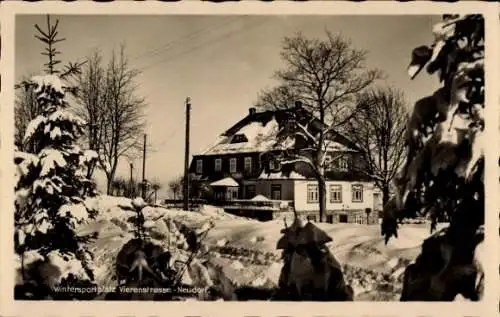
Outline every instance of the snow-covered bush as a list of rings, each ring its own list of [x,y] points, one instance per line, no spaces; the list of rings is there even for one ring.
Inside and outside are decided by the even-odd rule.
[[[426,240],[423,245],[421,254],[412,268],[412,274],[405,274],[407,278],[429,279],[431,287],[422,284],[422,289],[407,296],[406,300],[452,300],[456,294],[463,291],[461,282],[475,279],[458,266],[472,264],[476,246],[483,239],[481,229],[484,223],[484,132],[484,18],[480,15],[444,15],[442,21],[433,27],[435,42],[430,46],[420,46],[413,50],[411,63],[408,70],[412,79],[427,65],[426,69],[429,74],[438,73],[441,84],[440,88],[417,102],[409,119],[407,140],[408,154],[406,165],[396,181],[399,190],[396,209],[400,214],[388,210],[384,216],[383,233],[388,238],[397,234],[397,218],[429,215],[432,230],[440,219],[447,218],[450,224],[444,231]],[[436,267],[432,272],[425,268],[424,263]],[[452,268],[456,273],[452,278],[449,272]],[[482,274],[474,271],[471,275]],[[464,296],[474,298],[473,294]]]
[[[86,176],[87,168],[96,158],[96,152],[82,150],[77,144],[77,140],[82,134],[85,122],[67,110],[68,105],[65,99],[65,87],[56,75],[34,76],[30,83],[34,88],[36,100],[42,113],[29,123],[23,141],[29,145],[30,153],[16,151],[14,160],[17,168],[16,174],[15,221],[15,250],[20,258],[23,280],[27,284],[23,260],[25,252],[37,252],[42,260],[34,269],[39,271],[37,281],[30,281],[45,289],[47,297],[58,298],[53,288],[64,280],[66,284],[70,279],[79,284],[82,280],[92,281],[93,277],[90,252],[84,246],[91,236],[78,236],[75,231],[78,225],[95,216],[95,212],[86,206],[84,198],[95,195],[95,186]],[[43,274],[47,267],[53,267],[53,273],[50,277]],[[75,271],[67,270],[69,266],[82,268]],[[22,287],[18,286],[17,295],[22,296]]]

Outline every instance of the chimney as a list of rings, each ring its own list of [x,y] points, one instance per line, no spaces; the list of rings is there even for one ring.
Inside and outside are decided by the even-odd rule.
[[[250,109],[249,107],[249,115],[253,115],[256,114],[256,108],[255,107],[251,107]]]

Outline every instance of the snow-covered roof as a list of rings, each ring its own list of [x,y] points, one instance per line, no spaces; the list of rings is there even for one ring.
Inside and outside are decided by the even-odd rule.
[[[284,150],[293,148],[295,145],[295,137],[291,135],[285,138],[280,136],[283,120],[287,120],[288,116],[282,111],[268,111],[264,112],[251,114],[241,120],[232,127],[217,137],[217,139],[203,151],[197,153],[197,155],[219,155],[241,153],[263,152],[275,150]],[[346,138],[335,131],[336,140],[331,140],[328,145],[328,150],[334,151],[357,152],[356,146]]]
[[[199,154],[204,155],[226,154],[237,153],[262,152],[276,149],[284,149],[289,148],[295,144],[292,138],[287,139],[285,142],[278,142],[277,137],[279,130],[279,125],[274,117],[268,122],[253,121],[239,129],[236,133],[228,136],[223,135],[218,138],[215,143]],[[233,139],[237,135],[244,135],[248,141],[245,142],[238,142],[232,143]]]
[[[239,185],[233,178],[229,177],[222,179],[211,183],[210,186],[215,186],[234,187],[238,187]]]
[[[258,195],[257,195],[250,200],[254,201],[269,201],[270,199],[260,194]]]
[[[289,175],[286,175],[282,172],[275,172],[268,173],[264,170],[259,177],[259,179],[306,179],[306,177],[294,171],[291,171]]]

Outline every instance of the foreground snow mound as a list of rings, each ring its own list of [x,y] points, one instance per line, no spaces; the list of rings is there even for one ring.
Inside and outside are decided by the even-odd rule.
[[[86,199],[86,204],[88,207],[99,211],[98,215],[102,217],[110,215],[110,217],[119,216],[125,214],[129,214],[133,209],[132,203],[131,199],[123,197],[118,197],[112,196],[102,195]]]
[[[200,252],[182,278],[185,284],[199,286],[203,285],[217,287],[225,299],[236,299],[230,293],[241,287],[254,287],[271,290],[277,287],[282,266],[281,253],[276,248],[276,243],[282,235],[283,224],[281,220],[261,222],[226,214],[221,209],[206,205],[199,211],[188,212],[160,207],[146,207],[145,218],[153,224],[146,229],[150,237],[157,243],[179,255],[176,259],[186,261],[189,254],[189,235],[203,232],[211,221],[215,224],[202,241],[202,247],[206,252]],[[354,288],[355,300],[398,300],[401,288],[404,268],[409,262],[414,260],[419,251],[423,239],[429,236],[428,227],[416,224],[402,226],[399,232],[399,238],[390,240],[386,246],[378,226],[371,226],[351,224],[331,224],[319,223],[318,226],[333,238],[333,242],[328,244],[329,249],[341,263],[346,282]],[[130,199],[118,197],[102,196],[88,203],[99,209],[100,218],[93,223],[82,227],[82,231],[93,231],[99,233],[98,239],[92,246],[95,257],[96,279],[100,286],[115,286],[114,275],[114,262],[117,254],[122,246],[134,236],[123,224],[132,227],[133,225],[129,218],[135,214],[132,210]]]
[[[47,261],[42,264],[39,269],[42,278],[47,284],[50,288],[54,288],[56,285],[60,284],[63,279],[67,279],[71,273],[78,279],[83,280],[90,280],[86,273],[82,265],[81,261],[78,260],[71,255],[64,255],[57,251],[53,251],[47,255]]]
[[[43,285],[38,285],[38,287],[43,287],[51,291],[57,291],[57,287],[61,285],[65,280],[80,281],[86,281],[90,282],[91,279],[82,265],[82,262],[70,253],[64,254],[59,251],[52,251],[44,257],[38,251],[31,251],[24,253],[22,260],[17,254],[15,260],[15,267],[16,275],[15,280],[16,285],[20,285],[33,283],[35,286],[39,281],[43,281]],[[21,262],[24,262],[24,280],[21,268]]]

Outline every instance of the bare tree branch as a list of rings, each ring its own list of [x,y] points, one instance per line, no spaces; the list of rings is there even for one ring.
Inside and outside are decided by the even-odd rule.
[[[379,87],[365,92],[358,97],[360,107],[356,115],[352,119],[347,126],[348,135],[363,149],[364,158],[367,163],[367,169],[360,171],[370,175],[376,179],[377,186],[383,191],[384,197],[384,202],[388,201],[390,185],[393,179],[403,163],[405,148],[406,118],[405,102],[402,93],[396,89],[387,87],[383,88]]]
[[[338,128],[344,126],[354,118],[358,110],[357,96],[383,75],[377,70],[366,70],[364,64],[366,56],[365,51],[352,48],[351,43],[340,36],[326,31],[326,37],[322,39],[308,38],[299,33],[294,36],[284,38],[281,56],[286,66],[274,72],[274,77],[280,84],[275,88],[262,91],[259,95],[256,105],[263,108],[275,110],[293,107],[296,101],[301,101],[303,105],[315,118],[320,126],[314,128],[304,123],[302,118],[296,118],[294,136],[302,138],[307,143],[283,159],[281,164],[289,164],[301,162],[311,167],[315,174],[319,185],[320,221],[324,221],[324,214],[326,206],[326,184],[325,173],[328,169],[326,157],[331,155],[332,138]]]
[[[113,51],[108,65],[104,65],[100,52],[96,51],[89,58],[83,72],[78,77],[78,83],[82,90],[79,96],[79,100],[82,107],[81,111],[83,116],[88,121],[87,138],[90,148],[99,153],[99,167],[104,170],[107,177],[108,193],[112,190],[112,183],[120,158],[131,154],[134,150],[138,150],[141,142],[140,138],[144,127],[144,121],[143,110],[145,106],[145,100],[137,96],[135,80],[139,72],[129,66],[125,53],[125,47],[121,46],[119,52]]]

